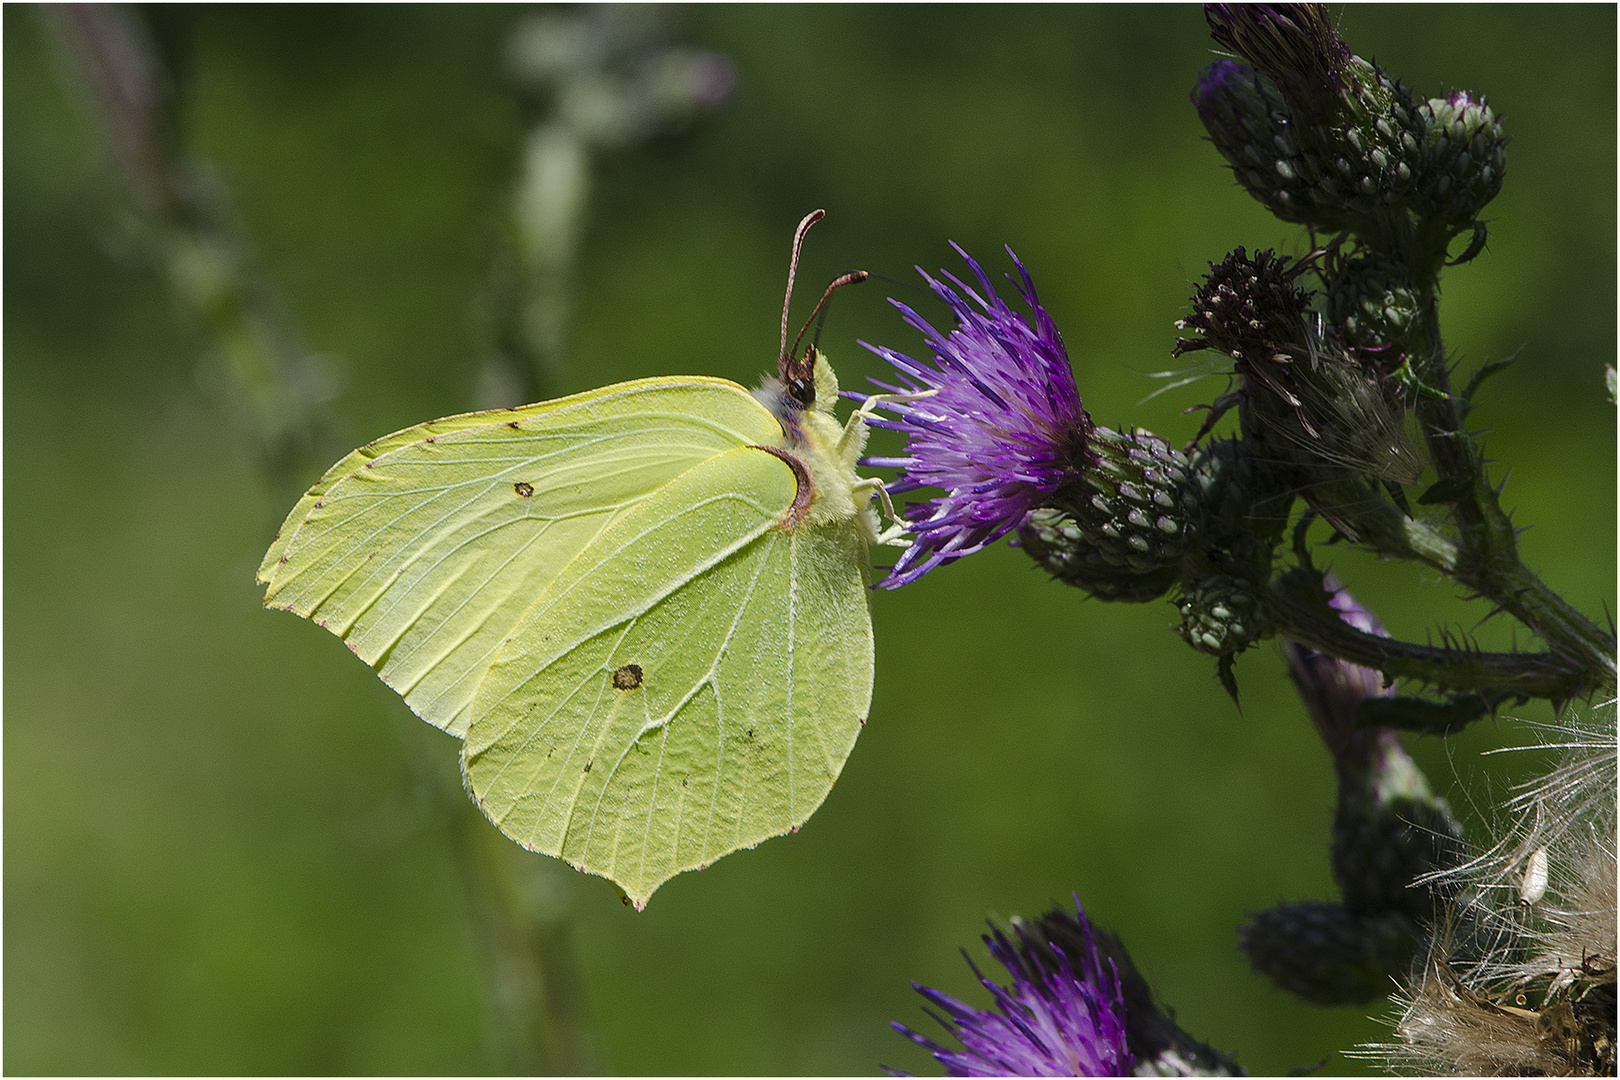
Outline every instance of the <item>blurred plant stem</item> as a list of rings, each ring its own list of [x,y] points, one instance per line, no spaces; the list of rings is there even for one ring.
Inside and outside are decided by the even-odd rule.
[[[455,814],[457,826],[453,841],[490,967],[494,1012],[493,1033],[497,1058],[510,1075],[587,1075],[596,1071],[582,1011],[576,966],[568,940],[570,883],[560,878],[571,871],[554,862],[521,849],[496,830],[482,815],[469,810],[463,798]]]
[[[173,9],[61,3],[43,9],[87,88],[109,152],[127,184],[144,246],[160,264],[176,304],[204,330],[236,400],[247,415],[268,462],[283,469],[314,449],[335,384],[329,370],[303,349],[273,287],[256,268],[226,192],[209,162],[184,153],[179,118],[183,103],[173,68],[188,50],[188,25]],[[155,43],[159,21],[170,56],[169,64]]]
[[[303,349],[273,287],[254,264],[226,192],[208,162],[182,152],[180,75],[189,47],[188,17],[171,9],[96,5],[54,5],[44,9],[89,92],[109,151],[128,188],[142,245],[158,262],[178,307],[204,330],[235,399],[251,422],[266,460],[277,469],[301,471],[305,458],[329,452],[319,441],[336,385],[328,369]],[[452,838],[490,965],[496,1053],[506,1070],[515,1074],[577,1074],[592,1071],[575,1000],[572,962],[566,944],[567,904],[554,876],[565,872],[512,845],[469,807],[458,781],[444,779],[446,816],[454,823]],[[553,233],[525,237],[525,249],[539,254],[534,310],[535,340],[552,341],[543,312],[566,307],[566,288],[579,210],[547,206],[537,219]],[[529,186],[540,186],[540,203],[560,189],[555,166],[542,165]]]
[[[569,937],[576,874],[560,862],[525,851],[502,835],[468,800],[459,769],[447,753],[444,732],[402,719],[399,734],[409,771],[409,816],[450,847],[462,885],[485,974],[486,1007],[484,1017],[489,1057],[500,1072],[507,1075],[585,1075],[596,1071],[596,1056],[582,1002],[578,969]]]
[[[501,407],[537,400],[549,394],[566,359],[578,256],[586,224],[594,161],[606,153],[634,148],[658,136],[680,133],[725,101],[735,80],[731,64],[725,57],[668,43],[673,21],[664,9],[639,6],[604,5],[524,16],[507,40],[507,68],[535,116],[523,148],[508,224],[499,241],[488,290],[489,346],[480,373],[479,406]]]

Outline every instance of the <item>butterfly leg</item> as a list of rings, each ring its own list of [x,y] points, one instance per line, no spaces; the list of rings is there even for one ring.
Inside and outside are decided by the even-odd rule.
[[[855,447],[856,454],[864,441],[864,422],[886,403],[905,403],[933,396],[939,393],[938,388],[914,393],[891,393],[870,395],[850,416],[840,439],[837,450],[840,455],[851,456],[851,448]]]
[[[932,396],[939,392],[933,389],[914,393],[895,393],[870,395],[850,417],[837,446],[837,453],[852,464],[864,445],[866,434],[865,422],[882,404],[908,402]],[[853,493],[858,497],[870,498],[874,493],[879,499],[885,515],[891,523],[890,527],[872,535],[872,543],[886,546],[907,547],[911,543],[907,536],[909,528],[896,512],[887,490],[882,481],[875,478],[866,478],[857,482]]]
[[[881,546],[890,546],[902,548],[909,548],[912,542],[907,535],[909,531],[906,525],[897,522],[877,535],[874,543]]]
[[[853,492],[857,499],[870,497],[875,494],[883,507],[884,514],[891,522],[890,527],[870,537],[873,543],[886,546],[908,547],[911,541],[906,538],[908,527],[896,512],[886,488],[878,478],[863,478],[853,487]]]

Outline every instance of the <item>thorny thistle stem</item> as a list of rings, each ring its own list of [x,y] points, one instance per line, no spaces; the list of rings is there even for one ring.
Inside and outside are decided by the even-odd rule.
[[[1298,568],[1282,575],[1265,594],[1266,609],[1282,635],[1346,661],[1382,672],[1386,677],[1412,679],[1452,691],[1504,690],[1529,697],[1563,700],[1581,691],[1590,674],[1556,653],[1494,653],[1414,644],[1364,633],[1341,622],[1328,606],[1320,575]]]
[[[1419,396],[1414,409],[1424,433],[1440,483],[1456,494],[1448,501],[1459,533],[1460,551],[1452,576],[1514,617],[1552,646],[1555,652],[1578,665],[1590,681],[1579,690],[1613,695],[1616,687],[1616,641],[1565,602],[1520,561],[1514,529],[1485,473],[1484,464],[1465,428],[1458,399],[1450,393],[1439,324],[1437,288],[1426,289],[1420,318],[1425,342],[1424,383],[1439,394]]]

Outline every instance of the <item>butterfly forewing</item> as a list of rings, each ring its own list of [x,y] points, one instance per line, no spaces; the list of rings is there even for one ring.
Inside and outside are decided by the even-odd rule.
[[[425,719],[458,735],[465,731],[468,706],[493,657],[534,602],[615,521],[691,469],[731,449],[781,439],[776,419],[740,387],[720,379],[644,380],[523,409],[461,415],[403,431],[357,451],[329,471],[295,508],[262,565],[259,577],[269,585],[265,604],[304,614],[337,634]]]

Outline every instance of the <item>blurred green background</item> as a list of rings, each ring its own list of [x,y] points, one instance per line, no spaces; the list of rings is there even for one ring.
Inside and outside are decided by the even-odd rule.
[[[83,85],[41,9],[8,7],[4,15],[5,1071],[13,1073],[485,1073],[513,1067],[503,959],[488,930],[485,867],[507,865],[520,906],[552,935],[545,979],[577,1069],[658,1074],[937,1072],[934,1063],[887,1028],[894,1019],[928,1030],[910,979],[985,1003],[960,955],[990,916],[1034,915],[1076,893],[1094,919],[1117,930],[1180,1023],[1257,1071],[1366,1069],[1337,1051],[1382,1036],[1384,1005],[1326,1010],[1299,1003],[1248,971],[1234,943],[1245,916],[1284,899],[1330,898],[1331,769],[1269,645],[1240,659],[1241,715],[1176,635],[1169,605],[1105,606],[1048,583],[1016,550],[996,549],[874,599],[878,678],[870,721],[833,794],[803,831],[667,883],[642,915],[621,905],[608,884],[504,844],[458,793],[453,740],[427,727],[327,633],[260,605],[256,562],[300,490],[349,447],[411,423],[474,407],[492,270],[529,117],[502,69],[502,45],[523,8],[186,8],[182,129],[186,150],[214,163],[257,259],[302,339],[340,379],[328,429],[310,453],[270,463],[202,328],[184,315],[143,246]],[[813,206],[830,211],[804,250],[801,300],[853,266],[914,282],[911,266],[959,268],[950,239],[1002,273],[1007,243],[1025,260],[1066,339],[1086,403],[1098,420],[1187,438],[1220,379],[1136,404],[1156,387],[1193,282],[1234,245],[1304,251],[1303,232],[1272,220],[1232,182],[1187,101],[1211,48],[1196,7],[840,7],[696,7],[681,14],[680,40],[730,56],[738,81],[727,107],[690,132],[599,159],[579,261],[574,330],[548,396],[645,375],[706,372],[752,384],[772,365],[790,229]],[[1615,342],[1616,16],[1614,7],[1391,7],[1334,9],[1348,42],[1423,94],[1486,91],[1514,138],[1485,256],[1445,277],[1447,340],[1463,370],[1519,352],[1476,409],[1532,568],[1597,618],[1615,595],[1615,413],[1601,390]],[[1470,627],[1485,613],[1430,573],[1339,552],[1332,563],[1399,636]],[[1479,756],[1533,735],[1504,718],[1413,751],[1474,826],[1535,755]],[[821,339],[847,388],[881,372],[856,339],[918,347],[884,298],[904,288],[879,281],[839,296]],[[1512,644],[1512,628],[1495,619],[1477,631],[1486,648]]]

